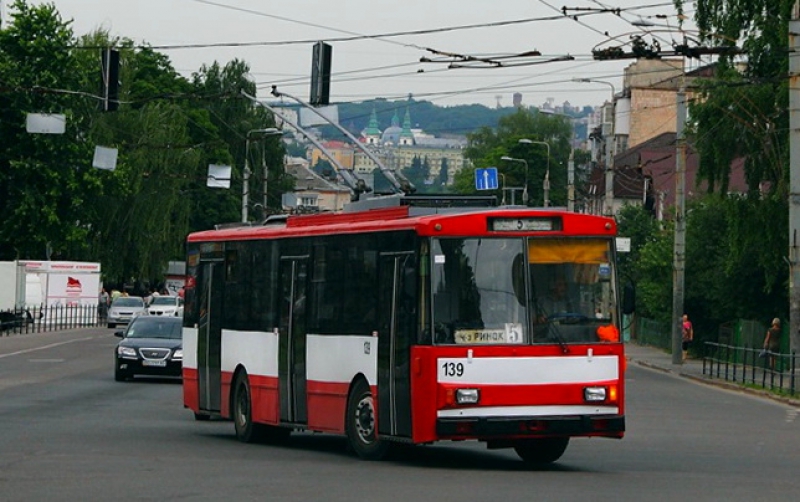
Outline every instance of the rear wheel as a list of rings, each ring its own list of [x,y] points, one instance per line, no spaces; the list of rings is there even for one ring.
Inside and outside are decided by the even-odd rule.
[[[373,396],[367,383],[363,380],[358,380],[354,386],[348,400],[347,412],[345,424],[348,441],[350,446],[359,457],[366,460],[379,460],[385,457],[389,449],[390,444],[377,438],[375,409]]]
[[[115,328],[116,326],[116,324],[114,323],[108,323],[107,326],[109,328]]]
[[[548,464],[556,461],[564,454],[569,442],[569,438],[542,438],[540,439],[533,439],[521,441],[514,446],[514,449],[521,459],[527,463],[534,464]]]
[[[197,413],[195,411],[194,416],[194,417],[196,421],[207,421],[211,419],[210,415]]]
[[[285,441],[289,436],[291,432],[289,429],[263,424],[259,424],[253,423],[252,416],[252,396],[247,374],[243,372],[237,377],[234,389],[234,394],[232,410],[232,416],[234,423],[237,437],[240,441],[248,443],[260,441],[274,443],[279,443]]]

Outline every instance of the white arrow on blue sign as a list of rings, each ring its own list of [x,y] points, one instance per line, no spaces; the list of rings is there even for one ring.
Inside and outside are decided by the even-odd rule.
[[[475,169],[475,185],[477,190],[494,190],[498,189],[498,172],[496,167],[488,167],[486,168],[479,168]]]

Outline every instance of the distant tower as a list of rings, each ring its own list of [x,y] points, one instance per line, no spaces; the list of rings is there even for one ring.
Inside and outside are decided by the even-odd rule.
[[[381,132],[378,126],[378,121],[376,112],[375,108],[373,108],[370,119],[366,129],[362,133],[366,140],[366,144],[379,144],[381,136]]]
[[[515,92],[513,95],[513,106],[519,109],[522,105],[522,94],[519,92]]]
[[[495,95],[496,103],[496,108],[501,108],[501,102],[502,96],[500,95]]]
[[[399,145],[413,145],[415,141],[414,140],[414,136],[411,130],[411,121],[409,108],[407,106],[405,113],[402,129],[399,140]]]

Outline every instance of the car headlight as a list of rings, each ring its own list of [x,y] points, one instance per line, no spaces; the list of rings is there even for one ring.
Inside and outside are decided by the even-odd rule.
[[[182,360],[183,356],[183,350],[181,349],[176,349],[173,353],[172,359],[175,360]]]
[[[119,346],[117,350],[118,355],[122,357],[132,358],[136,358],[137,356],[136,350],[134,348]]]

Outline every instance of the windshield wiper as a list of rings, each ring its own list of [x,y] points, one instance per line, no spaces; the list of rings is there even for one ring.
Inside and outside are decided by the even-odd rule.
[[[549,322],[552,328],[553,338],[555,338],[562,350],[562,353],[565,354],[569,353],[569,349],[566,340],[560,332],[557,324],[550,321]]]

